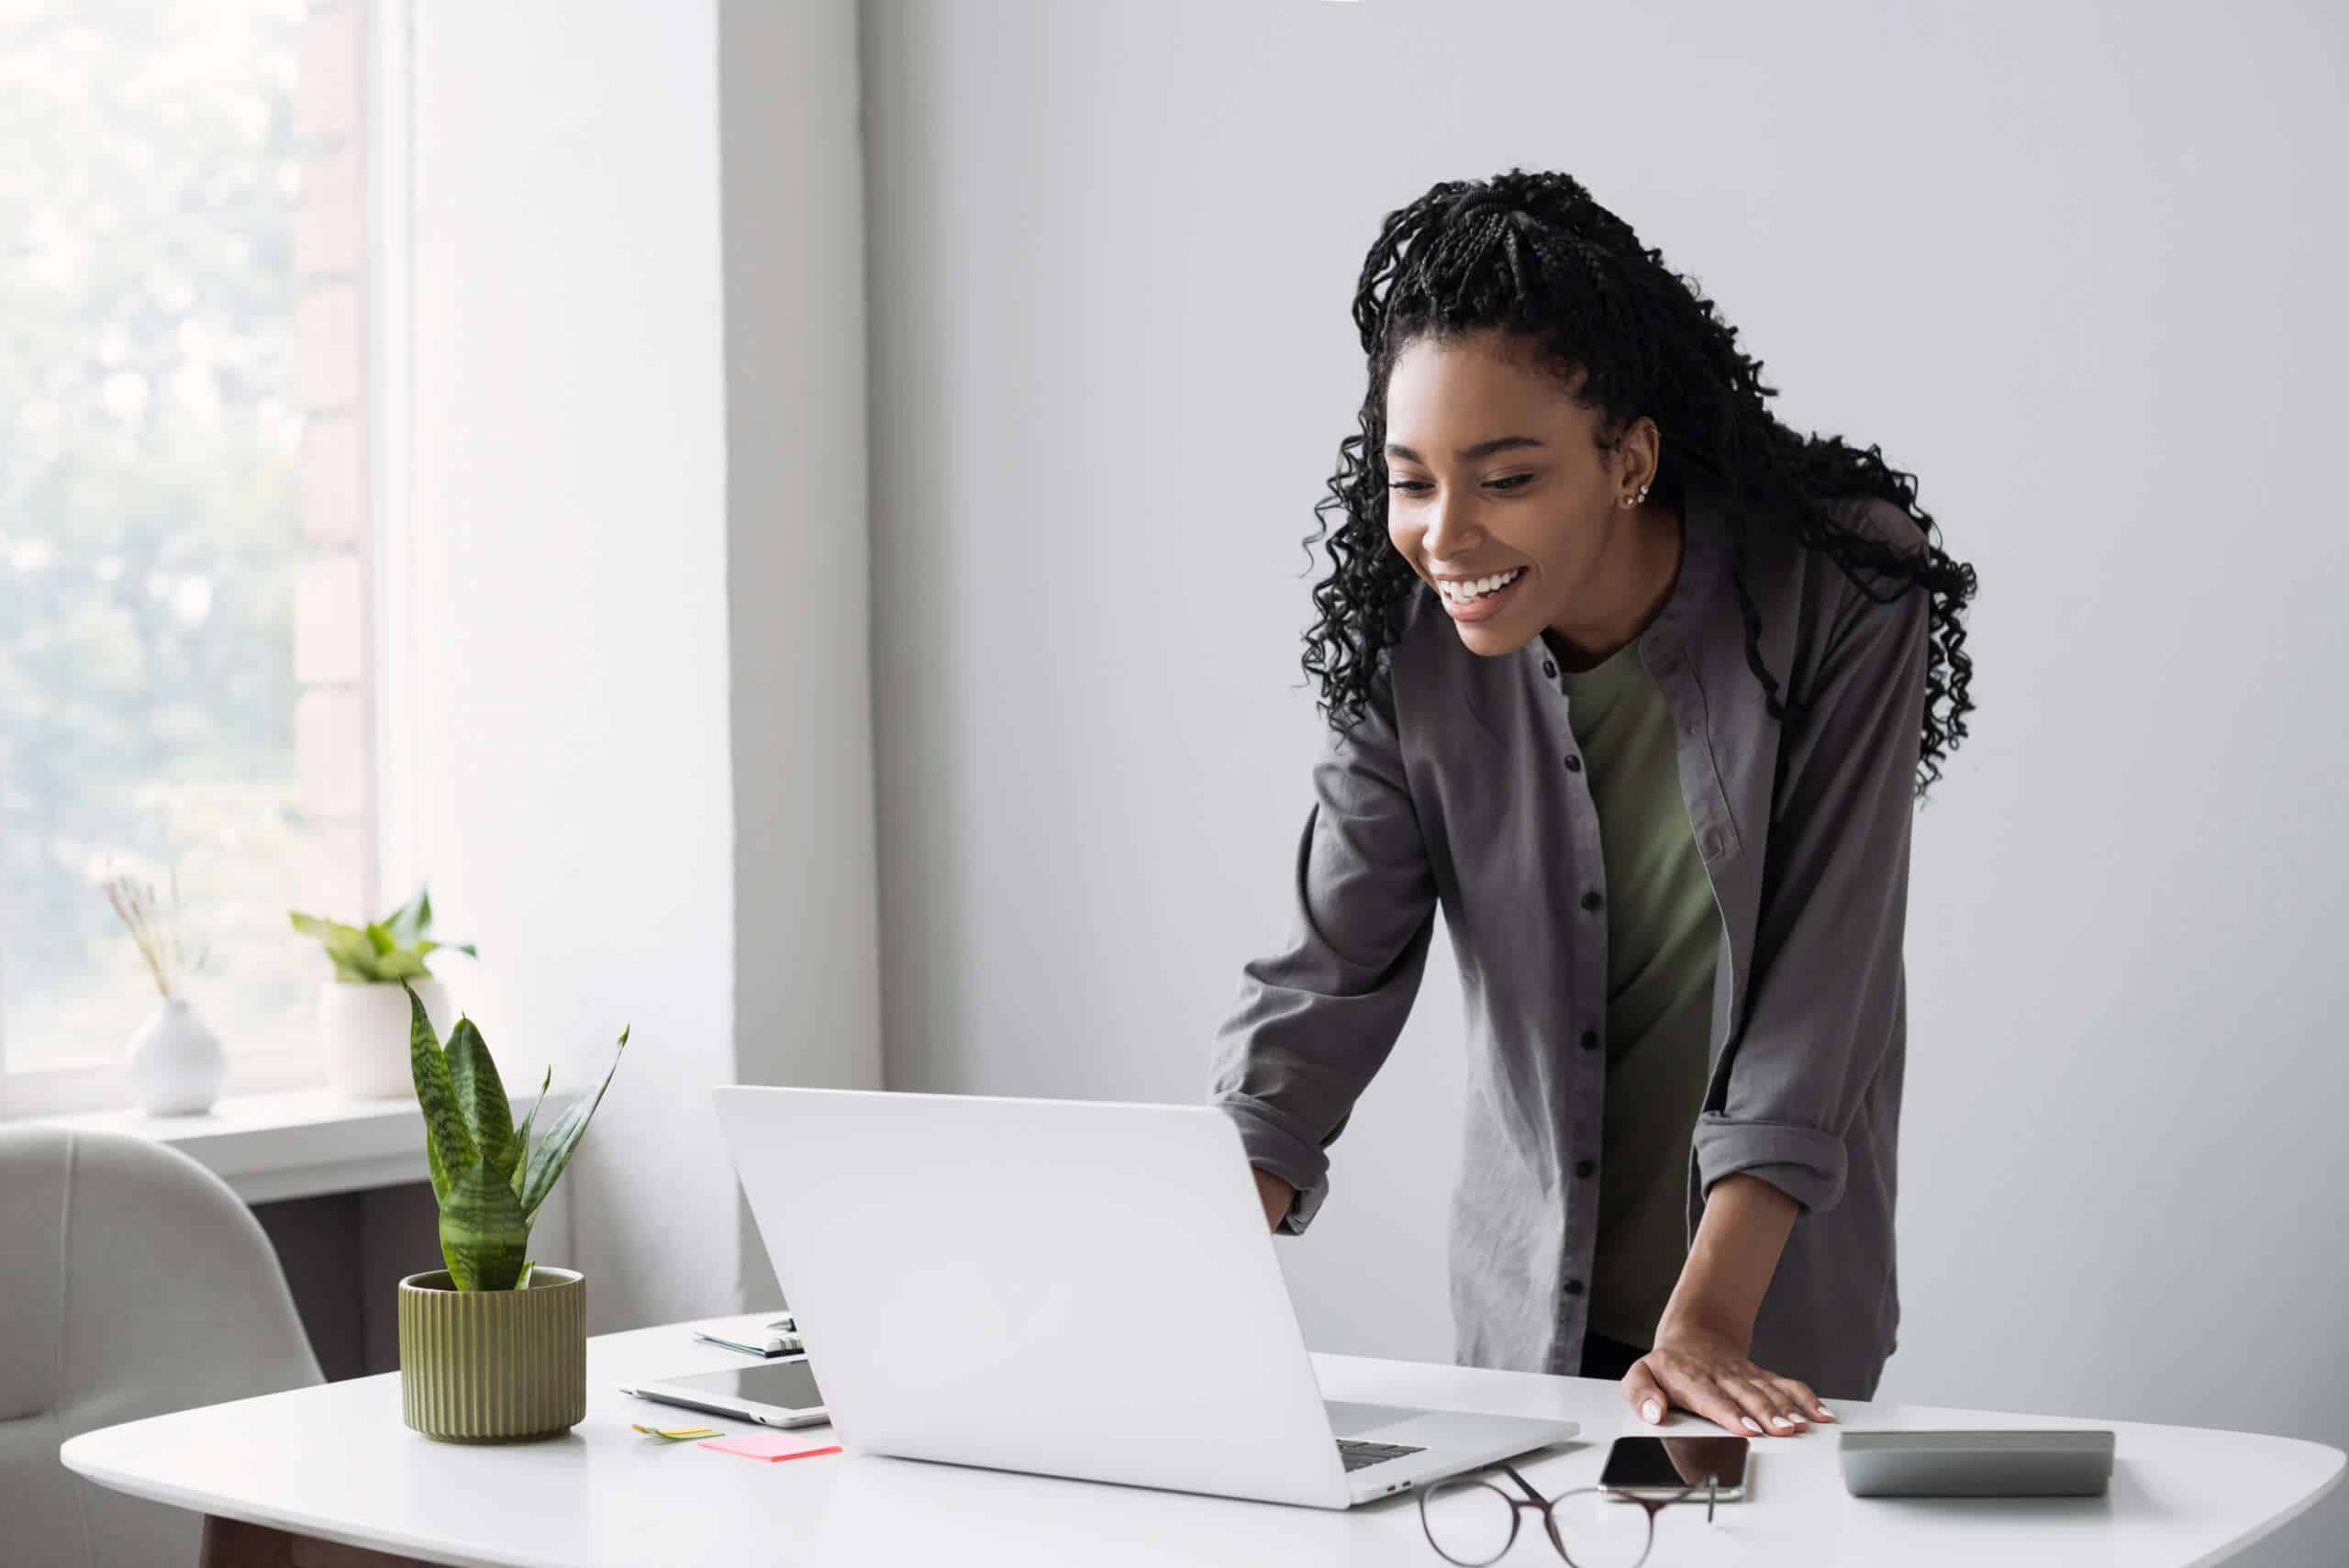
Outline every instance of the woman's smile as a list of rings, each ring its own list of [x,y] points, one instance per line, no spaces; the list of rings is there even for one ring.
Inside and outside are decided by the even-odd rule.
[[[1456,621],[1472,622],[1491,618],[1511,599],[1527,569],[1521,566],[1494,576],[1466,582],[1439,581],[1439,593],[1446,610]]]

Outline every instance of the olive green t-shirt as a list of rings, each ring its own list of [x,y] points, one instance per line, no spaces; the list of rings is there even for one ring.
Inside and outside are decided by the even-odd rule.
[[[1591,1270],[1589,1329],[1647,1349],[1687,1254],[1687,1188],[1692,1137],[1707,1088],[1710,1015],[1721,925],[1681,788],[1672,711],[1633,641],[1587,671],[1562,673],[1569,715],[1599,825],[1609,913],[1606,1074],[1597,1244]]]

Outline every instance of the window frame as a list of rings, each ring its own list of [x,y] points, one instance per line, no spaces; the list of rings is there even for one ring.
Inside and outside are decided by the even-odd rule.
[[[384,888],[406,885],[414,867],[412,698],[407,686],[410,569],[406,479],[409,422],[408,231],[411,0],[312,0],[311,11],[348,10],[357,14],[360,201],[357,205],[361,313],[358,424],[366,519],[359,542],[369,624],[364,640],[368,757],[362,873],[367,908],[374,909]],[[0,1121],[136,1108],[120,1043],[111,1060],[80,1066],[11,1069],[0,1040]],[[325,1073],[317,1041],[230,1056],[220,1099],[324,1087]]]

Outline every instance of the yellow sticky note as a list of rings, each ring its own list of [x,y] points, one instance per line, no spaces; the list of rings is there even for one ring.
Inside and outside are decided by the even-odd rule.
[[[679,1441],[721,1436],[716,1429],[705,1426],[656,1429],[631,1423],[631,1429],[640,1433],[654,1436],[669,1441]]]

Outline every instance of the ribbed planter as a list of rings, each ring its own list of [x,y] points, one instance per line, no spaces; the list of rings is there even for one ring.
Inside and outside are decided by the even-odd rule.
[[[446,1269],[414,1274],[399,1282],[398,1334],[404,1418],[409,1427],[433,1439],[461,1442],[513,1442],[560,1436],[584,1418],[586,1407],[584,1277],[575,1271],[537,1265],[526,1290],[455,1291]]]

